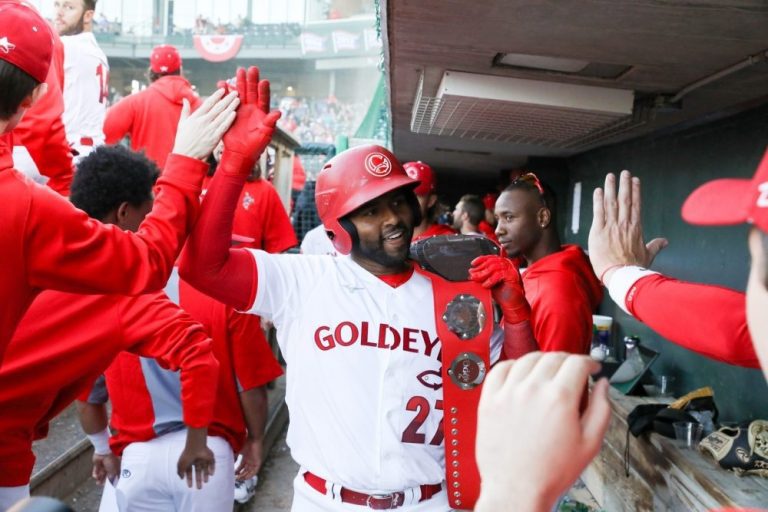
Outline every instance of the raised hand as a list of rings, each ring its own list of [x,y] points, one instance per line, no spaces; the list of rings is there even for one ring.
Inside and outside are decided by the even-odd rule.
[[[491,289],[492,296],[501,309],[506,323],[515,324],[528,320],[530,316],[530,307],[526,300],[519,272],[517,268],[510,259],[501,256],[487,255],[479,257],[472,261],[472,267],[469,272],[470,278],[485,288]]]
[[[246,175],[250,173],[255,162],[268,145],[273,135],[276,123],[282,113],[278,111],[269,111],[270,93],[270,86],[268,80],[259,80],[259,68],[251,66],[247,72],[242,68],[238,68],[236,78],[236,86],[241,102],[237,112],[237,118],[231,127],[224,136],[224,151],[222,155],[221,169],[224,173]]]
[[[599,364],[588,357],[551,352],[535,352],[523,356],[517,360],[500,362],[488,374],[482,391],[478,412],[476,455],[482,482],[481,494],[475,509],[479,512],[502,510],[549,511],[599,451],[610,420],[610,407],[607,393],[608,383],[604,378],[594,386],[587,409],[580,413],[580,404],[588,376],[599,369]]]
[[[641,186],[639,178],[631,176],[630,171],[621,171],[617,195],[615,175],[609,173],[606,177],[604,190],[597,187],[593,194],[593,220],[588,239],[589,257],[595,273],[605,285],[616,268],[626,265],[635,265],[648,268],[659,251],[669,244],[665,238],[656,238],[647,243],[644,242],[641,218]]]
[[[188,100],[184,99],[173,149],[174,153],[202,160],[208,157],[235,120],[235,111],[240,102],[237,91],[227,92],[223,89],[219,89],[206,99],[192,114]]]

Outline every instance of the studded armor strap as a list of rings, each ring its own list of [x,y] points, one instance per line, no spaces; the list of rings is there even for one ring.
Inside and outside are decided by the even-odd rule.
[[[446,455],[446,479],[449,504],[456,509],[473,509],[480,492],[480,478],[475,459],[475,442],[478,404],[483,381],[490,366],[490,340],[493,327],[493,311],[490,291],[473,282],[450,282],[432,273],[417,268],[416,270],[432,280],[437,330],[441,343],[445,445]]]

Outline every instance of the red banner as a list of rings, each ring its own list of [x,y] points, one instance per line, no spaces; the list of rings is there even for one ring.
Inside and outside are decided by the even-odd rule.
[[[195,35],[193,38],[194,46],[203,59],[212,62],[223,62],[234,58],[238,53],[242,44],[243,39],[243,35]]]

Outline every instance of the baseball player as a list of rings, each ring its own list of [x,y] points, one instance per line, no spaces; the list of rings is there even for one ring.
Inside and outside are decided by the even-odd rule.
[[[442,345],[437,334],[432,280],[407,259],[413,228],[418,223],[419,207],[412,190],[416,185],[389,151],[378,146],[358,146],[331,159],[319,174],[316,193],[318,212],[340,256],[271,255],[262,251],[229,248],[233,208],[246,176],[226,164],[257,156],[264,142],[227,137],[221,165],[204,201],[202,213],[181,263],[180,274],[194,286],[242,310],[262,315],[276,325],[281,350],[288,364],[286,400],[291,416],[287,442],[301,468],[294,482],[293,510],[363,510],[365,506],[378,509],[448,510],[448,496],[444,487],[446,454],[442,426]],[[493,291],[504,292],[504,343],[524,343],[520,331],[527,329],[527,308],[515,273]],[[500,332],[492,344],[490,360],[498,359],[502,342]],[[260,88],[258,98],[266,111],[268,90]]]
[[[132,297],[117,295],[83,295],[47,290],[35,299],[20,324],[8,348],[6,359],[0,373],[0,510],[27,494],[34,458],[31,448],[32,440],[46,435],[48,422],[87,388],[121,351],[127,350],[136,361],[140,357],[159,372],[160,368],[176,370],[176,389],[182,398],[183,407],[179,407],[179,421],[189,427],[189,436],[181,439],[182,446],[174,453],[173,464],[178,466],[171,474],[186,475],[190,485],[193,471],[199,482],[213,468],[214,456],[206,446],[206,430],[213,416],[218,364],[210,340],[202,327],[160,292]],[[152,205],[152,186],[159,171],[145,157],[120,146],[99,148],[82,161],[72,186],[72,202],[92,216],[121,229],[135,231]],[[136,423],[147,417],[136,407]],[[184,482],[173,476],[178,486],[185,487]],[[97,454],[103,447],[97,442]]]
[[[64,47],[64,86],[63,90],[64,106],[63,120],[68,142],[76,154],[76,161],[88,155],[93,147],[104,143],[103,127],[107,104],[109,67],[106,56],[97,43],[92,31],[96,0],[55,0],[54,4],[55,12],[54,24]]]
[[[74,169],[72,159],[71,149],[68,144],[62,119],[64,108],[62,91],[64,73],[63,69],[64,55],[63,46],[59,37],[55,32],[51,32],[53,46],[50,67],[47,73],[42,75],[48,91],[28,108],[14,130],[13,149],[13,159],[15,168],[37,182],[46,184],[53,190],[64,196],[68,196]],[[0,45],[0,53],[7,53],[16,48],[16,43],[12,38],[4,45]],[[1,0],[5,3],[20,3],[20,0]]]
[[[429,165],[420,161],[403,163],[403,167],[406,172],[411,178],[420,182],[420,183],[414,190],[418,200],[421,214],[421,220],[420,224],[414,227],[413,241],[415,241],[433,236],[457,234],[455,230],[448,226],[435,222],[437,204],[436,183],[435,173]]]
[[[584,354],[588,353],[592,338],[592,317],[603,298],[602,285],[592,270],[589,260],[582,249],[576,245],[561,245],[556,226],[554,197],[549,189],[545,188],[533,173],[526,173],[514,181],[500,194],[495,206],[495,214],[498,219],[496,233],[501,244],[511,258],[524,258],[528,265],[522,276],[526,298],[531,307],[531,322],[535,337],[542,351],[559,351]]]
[[[0,265],[4,270],[0,275],[0,294],[4,298],[0,313],[0,359],[23,313],[40,290],[48,288],[95,293],[139,293],[163,287],[199,205],[200,185],[208,166],[200,159],[207,156],[234,119],[238,101],[235,93],[215,92],[194,114],[182,116],[173,155],[157,184],[158,192],[153,210],[136,234],[124,232],[91,219],[60,196],[27,180],[12,167],[13,128],[46,90],[43,81],[47,75],[52,53],[51,32],[44,20],[32,8],[13,2],[0,2],[0,39],[9,52],[0,51],[0,90],[18,93],[0,95],[0,203],[4,207],[0,219]]]
[[[101,511],[116,510],[117,503],[121,503],[121,510],[224,510],[231,507],[236,473],[230,470],[234,454],[242,452],[245,457],[238,468],[237,478],[248,479],[256,474],[262,462],[262,442],[267,416],[267,398],[265,385],[282,374],[282,369],[273,356],[265,339],[253,335],[261,329],[258,317],[240,314],[195,290],[176,276],[169,281],[166,292],[202,323],[213,338],[214,355],[221,365],[215,396],[215,409],[209,429],[208,445],[215,453],[217,470],[199,493],[166,476],[174,474],[167,466],[175,464],[176,456],[183,449],[184,427],[178,373],[164,370],[153,361],[124,352],[119,355],[106,371],[106,385],[112,405],[112,426],[115,431],[109,442],[112,454],[122,458],[120,467],[131,475],[129,479],[121,478],[116,481],[116,500],[111,503],[107,492],[102,499]],[[90,418],[88,432],[101,432],[106,430],[105,394],[96,386],[81,411],[81,417]],[[104,454],[95,459],[94,473],[100,473],[99,466],[104,464]]]
[[[148,74],[151,85],[141,92],[125,97],[107,110],[103,128],[107,145],[116,143],[126,136],[130,137],[131,148],[137,151],[141,150],[163,170],[166,159],[171,151],[183,102],[187,101],[194,110],[200,102],[199,98],[182,73],[182,61],[177,49],[171,45],[159,45],[152,49]]]
[[[657,253],[668,244],[666,239],[658,238],[645,243],[642,238],[642,227],[639,214],[640,204],[640,181],[625,170],[620,177],[618,195],[616,191],[616,177],[610,173],[605,179],[605,190],[597,189],[594,196],[594,217],[589,237],[589,253],[594,272],[600,275],[612,299],[625,311],[647,325],[670,341],[711,358],[736,365],[754,368],[760,367],[748,326],[744,293],[722,287],[680,281],[648,269]],[[694,192],[683,206],[682,215],[684,220],[696,224],[725,223],[737,222],[736,211],[731,205],[744,204],[744,211],[754,211],[755,215],[748,220],[762,228],[768,226],[763,217],[763,204],[753,206],[744,198],[719,205],[719,201],[729,201],[727,195],[715,200],[719,187],[725,187],[723,194],[732,188],[716,182]],[[732,193],[736,194],[739,187],[752,187],[751,193],[754,198],[758,197],[757,185],[768,179],[768,154],[766,154],[756,172],[751,186],[745,179],[740,185],[734,180]],[[617,202],[623,212],[633,212],[627,229],[617,219],[615,214]],[[616,240],[610,234],[620,228],[629,230],[627,234]],[[664,304],[675,304],[675,308],[659,307]],[[715,212],[720,212],[721,218],[715,217]]]

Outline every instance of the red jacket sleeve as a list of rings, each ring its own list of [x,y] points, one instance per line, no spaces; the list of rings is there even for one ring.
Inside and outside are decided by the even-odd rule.
[[[120,141],[125,135],[129,133],[132,127],[134,115],[133,109],[134,97],[128,96],[119,101],[108,109],[106,113],[103,128],[106,144],[114,144]]]
[[[212,419],[216,393],[219,363],[213,355],[212,342],[201,326],[194,319],[172,302],[162,292],[135,297],[121,304],[121,325],[126,340],[137,340],[129,352],[145,357],[154,358],[163,368],[175,371],[180,370],[181,395],[184,423],[193,428],[206,428]]]
[[[46,80],[48,91],[29,109],[13,132],[15,143],[25,146],[36,165],[40,174],[49,178],[47,185],[57,192],[65,196],[69,195],[73,174],[72,154],[67,139],[62,117],[64,106],[62,90],[63,86],[63,47],[58,37],[54,35],[54,42],[52,62]]]
[[[657,274],[639,279],[629,290],[625,301],[627,308],[636,318],[673,343],[711,358],[735,365],[753,368],[761,368],[747,327],[744,294],[723,287],[685,282]]]
[[[263,247],[266,252],[273,253],[281,253],[299,244],[289,218],[276,191],[271,185],[267,196],[268,200],[267,216],[265,220],[265,224]]]
[[[28,282],[34,287],[85,293],[111,293],[136,294],[162,288],[165,284],[185,238],[194,223],[199,203],[200,186],[208,164],[201,161],[171,154],[166,170],[157,182],[158,193],[154,208],[141,225],[137,233],[123,232],[115,226],[104,225],[74,207],[62,197],[50,194],[43,187],[35,187],[28,217],[25,238]]]
[[[235,373],[240,391],[245,391],[265,385],[282,375],[283,371],[275,357],[268,343],[261,326],[261,318],[255,315],[238,313],[230,308],[227,322],[228,331],[232,346],[232,352]]]

